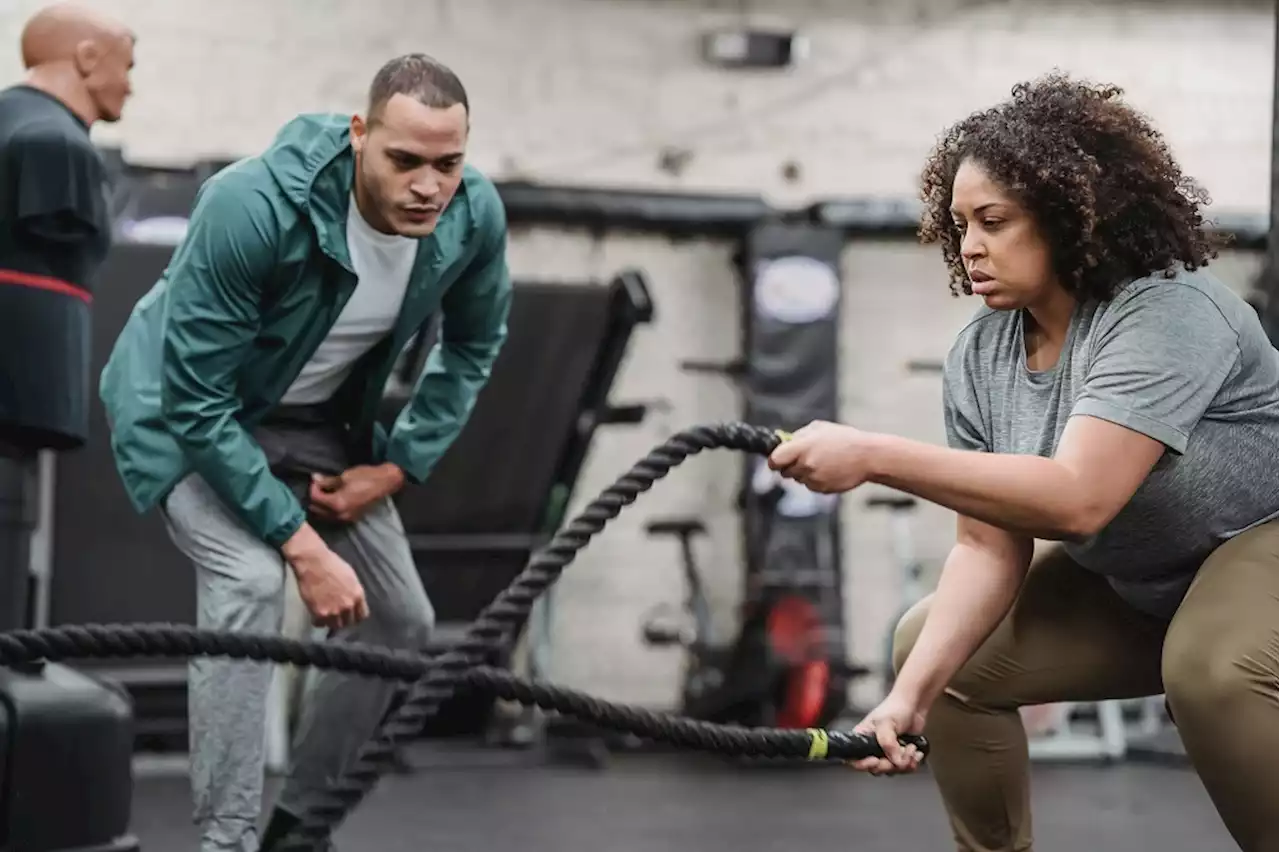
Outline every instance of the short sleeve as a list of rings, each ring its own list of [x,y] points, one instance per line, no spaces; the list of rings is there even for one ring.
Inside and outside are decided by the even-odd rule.
[[[1084,386],[1073,407],[1072,415],[1087,415],[1118,424],[1156,439],[1178,454],[1184,452],[1191,432],[1209,408],[1240,355],[1237,332],[1210,297],[1193,287],[1167,282],[1146,287],[1112,306],[1095,336]]]
[[[95,230],[101,226],[105,213],[104,176],[101,162],[88,143],[80,143],[55,130],[31,130],[14,138],[11,150],[17,178],[13,212],[18,222],[48,234],[52,222],[73,234]]]
[[[955,449],[990,452],[992,444],[988,429],[984,425],[987,421],[979,407],[974,374],[968,365],[972,363],[967,351],[969,335],[962,335],[952,347],[945,361],[943,387],[943,410],[945,434],[948,446]]]

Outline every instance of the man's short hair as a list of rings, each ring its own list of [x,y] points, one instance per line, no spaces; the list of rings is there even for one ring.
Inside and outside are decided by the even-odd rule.
[[[394,95],[401,94],[412,98],[429,107],[444,109],[460,103],[469,114],[469,105],[466,92],[461,82],[451,69],[429,56],[419,53],[413,53],[394,58],[383,65],[376,74],[369,89],[367,120],[371,125],[377,123],[382,109]]]

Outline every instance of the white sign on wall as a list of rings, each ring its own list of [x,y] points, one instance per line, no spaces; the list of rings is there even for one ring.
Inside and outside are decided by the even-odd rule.
[[[834,269],[829,265],[813,258],[804,256],[789,256],[761,261],[758,265],[754,288],[754,299],[757,313],[762,317],[790,324],[805,324],[828,317],[835,308],[839,298],[839,282]]]

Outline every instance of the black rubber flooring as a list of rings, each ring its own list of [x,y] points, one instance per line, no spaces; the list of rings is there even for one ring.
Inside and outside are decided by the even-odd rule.
[[[531,754],[516,758],[471,747],[414,746],[415,775],[387,776],[335,836],[339,852],[671,852],[678,850],[753,852],[943,852],[953,849],[932,780],[923,774],[876,779],[836,766],[736,766],[710,758],[654,754],[615,755],[603,770],[549,762]],[[1131,763],[1108,767],[1085,765],[1039,765],[1034,776],[1037,852],[1156,850],[1163,852],[1231,852],[1235,849],[1194,774],[1180,767]],[[133,826],[145,852],[198,852],[185,778],[142,777],[137,780]]]

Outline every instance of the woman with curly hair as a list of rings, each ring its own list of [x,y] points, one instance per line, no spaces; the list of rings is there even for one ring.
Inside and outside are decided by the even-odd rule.
[[[771,466],[814,490],[836,493],[871,481],[912,493],[958,512],[957,537],[934,592],[905,616],[895,632],[895,686],[858,727],[876,734],[887,755],[853,764],[876,775],[911,771],[921,758],[897,736],[923,732],[932,743],[930,761],[960,850],[1031,850],[1027,741],[1017,708],[1026,705],[1164,695],[1189,757],[1230,833],[1247,852],[1277,849],[1278,358],[1250,305],[1204,270],[1216,251],[1200,217],[1206,194],[1181,173],[1160,135],[1109,86],[1091,86],[1056,74],[1015,88],[1011,100],[961,121],[944,135],[923,171],[923,240],[940,243],[953,287],[984,302],[957,337],[946,359],[943,399],[947,449],[830,423],[812,423],[774,451]],[[1034,539],[1053,542],[1033,559]]]

